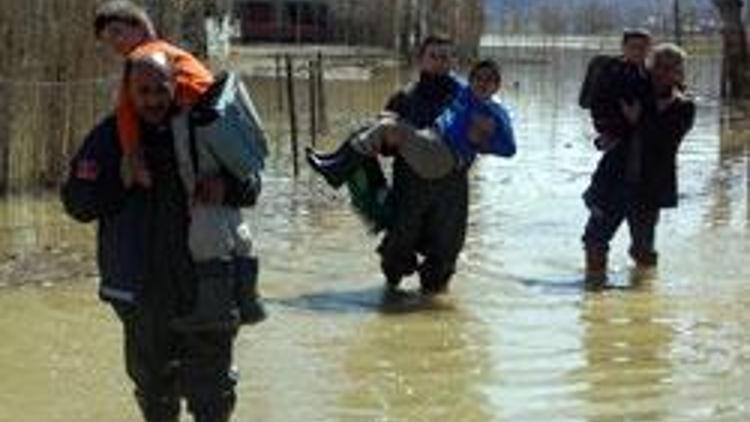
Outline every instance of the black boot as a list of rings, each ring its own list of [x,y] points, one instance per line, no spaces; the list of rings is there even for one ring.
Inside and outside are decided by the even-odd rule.
[[[143,394],[136,390],[136,399],[145,422],[179,422],[180,406],[179,398],[174,397],[168,397],[148,398]]]
[[[368,157],[354,150],[347,139],[333,154],[319,154],[313,149],[308,147],[306,150],[306,157],[308,162],[313,169],[324,177],[328,184],[335,188],[340,188],[352,174],[362,163]]]
[[[254,257],[237,257],[235,260],[235,278],[236,282],[235,287],[235,295],[240,317],[241,324],[255,324],[265,320],[267,315],[260,298],[257,290],[258,270],[258,259]]]

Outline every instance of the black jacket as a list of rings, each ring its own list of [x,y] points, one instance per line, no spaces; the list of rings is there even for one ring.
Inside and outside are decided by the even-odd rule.
[[[79,149],[69,164],[69,174],[61,189],[61,198],[64,208],[69,215],[80,222],[98,221],[97,240],[97,262],[101,278],[99,293],[103,300],[133,303],[136,299],[144,272],[144,197],[142,192],[137,190],[126,191],[121,181],[120,174],[121,152],[117,135],[116,120],[112,115],[104,119],[87,135]]]
[[[86,137],[69,165],[69,174],[61,189],[61,198],[65,211],[77,221],[86,223],[98,221],[97,240],[97,262],[101,279],[99,289],[100,297],[106,301],[133,303],[137,301],[146,272],[146,264],[148,193],[138,188],[126,190],[122,184],[120,174],[121,152],[117,135],[116,121],[113,116],[108,116],[99,123]],[[260,190],[259,179],[257,184],[243,183],[226,172],[221,172],[226,184],[225,203],[230,206],[239,207],[254,205]]]
[[[627,123],[622,112],[620,102],[624,101],[631,104],[637,101],[644,102],[651,96],[651,84],[645,69],[626,62],[620,57],[612,57],[605,59],[599,57],[594,60],[590,66],[596,65],[601,67],[588,83],[594,85],[589,90],[591,116],[597,132],[622,139],[626,138],[632,134],[633,128]]]
[[[437,76],[422,74],[418,82],[410,84],[392,96],[388,101],[385,108],[396,113],[400,117],[418,129],[424,128],[432,125],[445,108],[454,98],[458,87],[457,83],[453,77],[447,75]]]
[[[677,206],[678,200],[677,167],[677,154],[679,146],[687,133],[692,127],[695,115],[695,104],[688,98],[680,97],[665,109],[659,112],[653,99],[645,103],[641,119],[632,138],[623,140],[604,154],[597,167],[589,187],[584,196],[588,204],[609,210],[623,206],[626,201],[634,201],[641,205],[651,208],[667,208]],[[631,180],[629,172],[633,165],[633,160],[638,160],[639,173],[637,180]],[[637,137],[642,146],[634,154],[632,146]]]

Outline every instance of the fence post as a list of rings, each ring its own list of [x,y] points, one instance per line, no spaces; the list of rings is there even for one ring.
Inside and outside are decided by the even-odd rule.
[[[277,110],[279,114],[283,113],[284,107],[283,91],[284,91],[282,75],[282,70],[281,55],[276,53],[275,58],[275,74],[277,93]]]
[[[9,167],[11,132],[11,125],[10,104],[12,100],[11,86],[0,80],[0,98],[3,98],[0,102],[0,195],[7,194],[9,186]]]
[[[318,129],[318,118],[317,105],[318,101],[317,94],[317,75],[315,60],[310,60],[308,63],[308,81],[309,95],[310,139],[310,143],[314,148],[316,144]]]
[[[289,114],[290,124],[291,142],[293,165],[293,173],[296,178],[299,174],[298,151],[298,134],[294,87],[294,73],[293,64],[291,56],[288,53],[285,57],[286,61],[287,85],[287,91]]]
[[[318,132],[324,134],[328,134],[327,104],[324,75],[325,77],[325,71],[323,63],[323,56],[321,51],[318,51],[317,56],[317,70],[316,74],[317,80],[317,124]]]

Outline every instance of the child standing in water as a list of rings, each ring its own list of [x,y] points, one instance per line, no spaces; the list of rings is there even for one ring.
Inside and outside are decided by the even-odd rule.
[[[504,107],[495,97],[501,86],[501,75],[499,67],[494,61],[484,60],[474,66],[469,75],[469,86],[459,86],[455,99],[436,120],[431,127],[419,130],[401,120],[395,115],[387,115],[378,120],[375,124],[351,137],[334,154],[324,155],[308,150],[307,158],[312,167],[324,176],[332,186],[337,187],[344,183],[352,172],[356,170],[366,158],[388,151],[396,151],[420,177],[427,179],[442,178],[457,167],[469,168],[478,153],[489,153],[508,157],[515,154],[515,142],[509,115]]]
[[[103,4],[97,9],[94,24],[95,36],[108,45],[119,55],[129,61],[158,53],[165,54],[174,70],[175,83],[175,101],[178,107],[185,108],[195,104],[214,82],[213,74],[194,56],[172,44],[158,38],[152,22],[142,8],[128,1],[114,0]],[[136,183],[148,188],[152,183],[140,152],[140,133],[138,119],[127,86],[127,81],[123,80],[119,92],[116,114],[119,139],[123,155],[123,182],[128,188]]]

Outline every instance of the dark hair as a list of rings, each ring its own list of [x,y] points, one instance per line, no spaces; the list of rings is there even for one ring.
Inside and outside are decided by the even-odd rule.
[[[438,46],[452,46],[453,44],[452,40],[446,36],[436,35],[430,35],[425,38],[420,44],[417,53],[417,57],[422,57],[428,48],[433,45]]]
[[[501,69],[499,65],[496,61],[489,59],[485,59],[478,62],[474,65],[472,67],[469,74],[469,80],[471,81],[476,75],[480,70],[485,69],[489,71],[492,75],[497,83],[500,83],[502,79],[501,73]]]
[[[652,40],[652,36],[650,32],[646,29],[642,28],[631,28],[623,30],[622,44],[624,44],[631,40],[640,39],[650,41]]]
[[[153,23],[144,9],[132,2],[125,0],[111,0],[100,5],[95,12],[94,25],[94,32],[96,37],[100,38],[102,33],[108,24],[115,22],[120,22],[143,29],[149,36],[155,36],[156,34]]]

